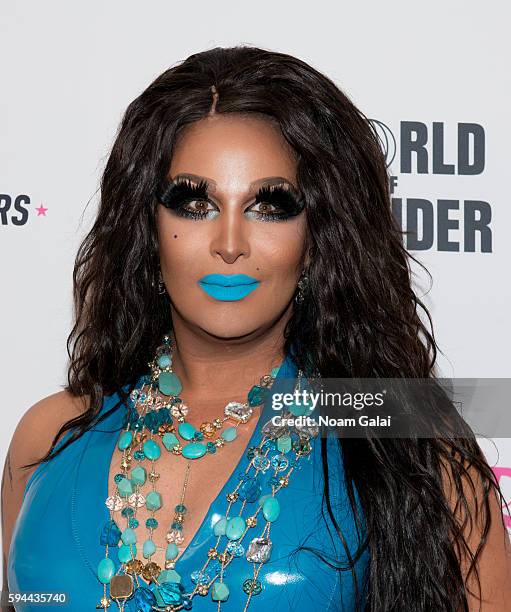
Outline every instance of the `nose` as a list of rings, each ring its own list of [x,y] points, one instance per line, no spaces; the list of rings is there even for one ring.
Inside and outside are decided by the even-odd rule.
[[[210,247],[213,256],[220,255],[223,260],[229,264],[235,263],[238,258],[243,257],[248,257],[250,253],[249,238],[248,234],[249,230],[247,221],[244,217],[240,206],[226,206],[214,222],[215,227],[213,236]]]

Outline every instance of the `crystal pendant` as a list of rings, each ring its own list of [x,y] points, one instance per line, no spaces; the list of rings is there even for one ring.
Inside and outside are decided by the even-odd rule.
[[[109,510],[116,511],[117,511],[121,510],[123,506],[123,502],[122,498],[118,495],[114,495],[107,498],[105,502],[105,504]]]
[[[166,537],[167,542],[170,543],[182,544],[184,542],[184,538],[180,530],[175,529],[171,529],[167,534]]]
[[[145,496],[141,493],[134,493],[128,497],[128,502],[131,506],[135,507],[141,507],[145,504],[146,500]]]
[[[247,422],[251,416],[253,412],[253,408],[247,404],[233,401],[228,403],[225,407],[224,412],[225,415],[239,421],[243,423]]]
[[[272,541],[268,538],[257,537],[252,539],[249,545],[246,555],[246,559],[254,563],[262,563],[267,561],[270,557],[271,552],[272,548]]]

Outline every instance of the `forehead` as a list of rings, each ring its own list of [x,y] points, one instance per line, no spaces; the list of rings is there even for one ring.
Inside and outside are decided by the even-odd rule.
[[[218,114],[211,117],[207,117],[184,127],[175,142],[169,171],[170,177],[184,173],[208,177],[221,188],[243,184],[245,188],[264,177],[279,176],[295,183],[297,162],[296,155],[281,133],[279,128],[271,121],[258,116],[231,114]]]

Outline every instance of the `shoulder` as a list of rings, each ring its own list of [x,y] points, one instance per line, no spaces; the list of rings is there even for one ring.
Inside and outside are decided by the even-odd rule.
[[[79,416],[88,409],[89,401],[89,396],[75,397],[64,390],[52,394],[38,401],[25,411],[17,424],[11,439],[4,462],[1,487],[2,536],[3,560],[3,583],[5,589],[6,581],[6,566],[13,529],[22,504],[26,485],[31,475],[37,469],[38,465],[23,467],[42,458],[50,449],[54,439],[64,423]],[[56,442],[65,434],[61,433]]]
[[[33,404],[21,417],[14,431],[9,448],[10,468],[19,470],[24,465],[37,460],[48,452],[55,437],[64,423],[83,414],[87,410],[89,403],[89,396],[74,397],[68,391],[62,390],[45,397]],[[24,478],[28,478],[28,472],[24,470]],[[65,434],[60,434],[59,439]]]

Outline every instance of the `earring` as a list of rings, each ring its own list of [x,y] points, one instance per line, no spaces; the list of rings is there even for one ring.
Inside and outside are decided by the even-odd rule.
[[[305,269],[302,269],[301,275],[299,280],[297,284],[298,291],[295,297],[295,303],[300,304],[305,300],[305,293],[308,288],[309,283],[309,279],[305,274]]]
[[[158,294],[163,294],[166,292],[166,288],[164,283],[161,271],[161,269],[159,269],[158,274]]]

